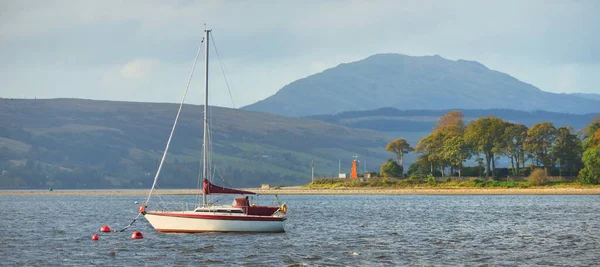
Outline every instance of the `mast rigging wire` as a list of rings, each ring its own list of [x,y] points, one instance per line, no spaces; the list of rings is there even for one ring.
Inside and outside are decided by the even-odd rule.
[[[217,49],[214,37],[212,34],[212,32],[210,32],[211,37],[213,46],[219,62],[225,81],[227,87],[232,103],[234,109],[236,109],[235,101],[234,100],[227,77],[224,67],[224,65],[220,58],[220,56]]]
[[[147,206],[149,202],[151,196],[154,190],[163,165],[167,155],[174,132],[183,106],[190,86],[198,59],[202,49],[202,45],[204,41],[203,37],[198,47],[198,50],[190,74],[189,78],[187,82],[185,91],[183,96],[172,128],[167,142],[166,147],[153,182],[153,184],[146,200],[143,204]]]

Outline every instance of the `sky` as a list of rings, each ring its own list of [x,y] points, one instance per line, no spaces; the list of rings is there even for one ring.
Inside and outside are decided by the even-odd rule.
[[[463,59],[477,61],[492,69],[504,72],[546,91],[558,93],[600,93],[600,1],[562,0],[445,1],[429,0],[268,1],[114,0],[93,1],[81,0],[0,0],[0,98],[78,98],[146,102],[180,103],[206,23],[211,30],[218,56],[210,45],[210,105],[239,108],[270,96],[289,83],[340,64],[360,60],[377,53],[399,53],[413,56],[438,55],[452,60]],[[203,65],[201,61],[196,70],[186,102],[196,104],[203,103]]]

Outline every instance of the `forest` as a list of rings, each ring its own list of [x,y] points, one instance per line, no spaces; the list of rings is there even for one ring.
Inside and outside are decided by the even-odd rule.
[[[384,163],[381,168],[381,175],[385,177],[401,177],[405,175],[403,160],[405,154],[413,152],[418,154],[418,160],[410,165],[406,174],[411,177],[442,176],[462,176],[466,161],[471,163],[469,176],[474,176],[472,170],[481,169],[480,175],[497,180],[500,176],[523,177],[540,168],[545,176],[574,177],[582,184],[598,184],[600,180],[600,116],[596,117],[584,129],[576,130],[571,127],[555,127],[551,122],[541,122],[533,125],[529,128],[525,125],[508,122],[494,116],[482,117],[465,124],[463,113],[459,111],[450,111],[437,120],[435,127],[431,133],[419,140],[414,148],[404,139],[400,138],[393,140],[386,146],[386,150],[393,153],[397,159]],[[497,162],[502,159],[507,159],[510,163],[507,173],[498,173]]]

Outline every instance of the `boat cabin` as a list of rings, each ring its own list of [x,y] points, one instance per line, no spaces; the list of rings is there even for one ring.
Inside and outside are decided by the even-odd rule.
[[[195,208],[195,212],[217,213],[242,214],[258,216],[271,216],[280,209],[278,207],[262,206],[258,206],[254,204],[250,204],[248,196],[241,196],[235,198],[231,207],[224,206],[202,207]]]
[[[266,216],[270,216],[274,214],[279,208],[278,207],[260,206],[255,205],[249,203],[249,199],[248,196],[241,196],[235,198],[232,207],[241,208],[248,215]]]

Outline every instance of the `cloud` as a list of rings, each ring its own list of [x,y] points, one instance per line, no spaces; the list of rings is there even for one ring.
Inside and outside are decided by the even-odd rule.
[[[377,53],[400,53],[417,56],[439,54],[447,58],[479,61],[489,67],[512,75],[544,90],[574,92],[599,92],[600,76],[595,75],[600,64],[600,15],[600,1],[577,1],[517,0],[495,1],[466,0],[446,1],[427,0],[327,1],[308,0],[301,3],[282,1],[212,1],[109,0],[103,1],[79,0],[48,0],[44,1],[0,1],[0,97],[52,96],[95,97],[133,101],[162,101],[177,102],[179,96],[170,97],[185,83],[205,22],[213,29],[214,40],[236,91],[235,104],[245,105],[269,96],[288,83],[342,63],[359,60]],[[232,106],[221,77],[215,77],[213,100],[220,105]],[[29,77],[43,77],[44,83],[33,82]],[[202,101],[201,95],[189,98],[196,104]],[[216,68],[210,75],[220,75],[220,69]],[[213,53],[212,66],[219,66]],[[81,90],[81,84],[87,84],[87,90]],[[55,85],[51,92],[44,88]]]
[[[138,79],[146,77],[147,75],[151,73],[160,66],[160,62],[158,60],[146,59],[137,59],[127,63],[122,67],[121,71],[121,75],[126,78],[131,79]]]

